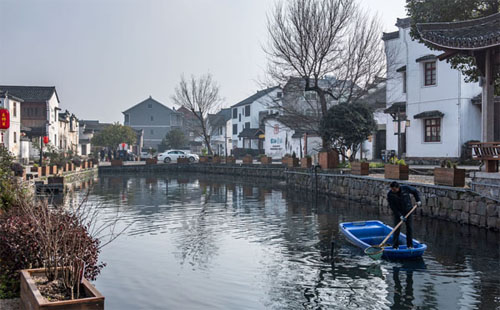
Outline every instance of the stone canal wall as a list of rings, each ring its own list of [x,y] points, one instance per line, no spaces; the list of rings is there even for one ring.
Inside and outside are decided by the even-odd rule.
[[[288,187],[331,195],[356,201],[376,207],[382,212],[389,212],[386,196],[391,180],[362,176],[356,176],[348,174],[343,174],[338,171],[318,171],[317,173],[310,169],[287,169],[280,165],[265,166],[259,165],[172,164],[160,164],[158,165],[136,165],[116,167],[104,166],[99,166],[99,173],[105,175],[115,174],[119,172],[128,173],[180,173],[187,172],[266,178],[284,180]],[[419,215],[435,218],[496,230],[500,230],[500,202],[490,199],[468,189],[407,182],[400,182],[416,187],[422,196],[423,206],[416,211]]]

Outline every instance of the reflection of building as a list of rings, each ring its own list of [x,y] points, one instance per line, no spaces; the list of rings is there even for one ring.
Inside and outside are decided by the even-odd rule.
[[[481,113],[480,106],[473,103],[473,98],[482,92],[478,84],[465,82],[463,74],[459,71],[451,68],[449,63],[438,61],[439,52],[431,50],[423,44],[413,40],[410,35],[410,19],[397,19],[398,31],[384,34],[383,38],[385,43],[387,58],[387,103],[388,111],[392,116],[387,123],[387,149],[398,150],[398,128],[401,134],[401,139],[399,143],[401,147],[400,154],[406,153],[406,158],[424,160],[434,160],[440,158],[460,158],[463,143],[472,140],[479,140],[481,133],[480,128]],[[398,114],[400,119],[398,126]]]

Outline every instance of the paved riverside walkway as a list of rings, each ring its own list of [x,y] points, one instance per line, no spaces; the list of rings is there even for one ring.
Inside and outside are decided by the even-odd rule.
[[[19,310],[20,308],[20,300],[19,298],[16,298],[12,299],[0,299],[0,309],[3,310]]]

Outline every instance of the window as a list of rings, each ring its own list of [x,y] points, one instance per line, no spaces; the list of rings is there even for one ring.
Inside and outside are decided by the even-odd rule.
[[[304,98],[307,100],[317,100],[317,93],[314,91],[306,91],[304,95]]]
[[[13,102],[13,116],[16,117],[17,117],[17,103],[15,102]]]
[[[152,109],[152,103],[148,103],[148,109]]]
[[[434,61],[432,62],[425,62],[424,65],[424,84],[425,86],[429,86],[436,85],[436,62]]]
[[[239,115],[239,122],[241,122],[241,112]]]
[[[402,72],[403,84],[403,93],[406,93],[407,91],[407,78],[406,71],[404,71]]]
[[[17,143],[17,132],[14,132],[13,139],[14,137],[14,143]]]
[[[248,105],[246,107],[245,105],[244,114],[246,116],[250,116],[250,107],[252,106]]]
[[[237,133],[237,124],[233,124],[233,135],[236,135]]]
[[[277,98],[282,98],[283,97],[283,93],[281,92],[277,92]]]
[[[433,119],[426,119],[424,120],[425,124],[425,142],[439,142],[441,141],[440,136],[440,125],[441,119],[439,118],[435,118]]]
[[[150,120],[153,121],[154,121],[154,116],[150,116]]]
[[[246,122],[245,125],[245,129],[250,128],[250,122]]]
[[[237,108],[234,108],[232,111],[232,118],[235,119],[237,118]]]
[[[129,114],[125,114],[125,123],[129,123],[130,119],[129,121]]]
[[[152,135],[154,134],[154,130],[152,128],[150,131],[151,136]]]

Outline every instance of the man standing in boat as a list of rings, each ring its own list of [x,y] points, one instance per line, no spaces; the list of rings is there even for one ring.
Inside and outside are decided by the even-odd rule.
[[[406,219],[405,216],[412,208],[412,204],[410,194],[414,196],[418,206],[422,205],[419,193],[414,187],[406,185],[400,185],[398,182],[394,181],[390,185],[390,190],[388,193],[387,198],[389,205],[393,212],[394,218],[394,225],[397,225],[400,221],[404,221],[406,225],[407,247],[412,249],[413,245],[412,242],[413,238],[412,229],[413,231],[412,222],[413,222],[411,213]],[[399,248],[399,243],[400,227],[394,232],[393,239],[393,248]]]

